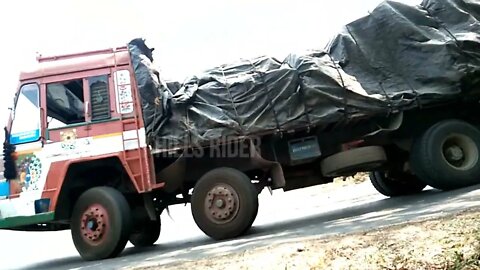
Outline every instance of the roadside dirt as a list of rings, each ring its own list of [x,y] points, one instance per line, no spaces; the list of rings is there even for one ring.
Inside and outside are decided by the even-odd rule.
[[[438,219],[384,228],[373,231],[339,236],[323,239],[311,239],[285,244],[254,249],[242,253],[208,258],[195,261],[187,261],[166,265],[151,266],[134,268],[143,270],[164,269],[316,269],[393,269],[399,270],[416,269],[480,269],[480,210],[470,211]]]

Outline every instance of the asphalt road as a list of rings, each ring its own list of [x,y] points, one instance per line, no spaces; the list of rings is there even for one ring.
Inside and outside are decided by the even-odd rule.
[[[162,235],[154,247],[138,250],[129,245],[119,258],[94,262],[84,262],[78,255],[71,241],[69,231],[55,232],[24,232],[0,231],[0,269],[122,269],[151,264],[166,264],[180,260],[191,260],[229,253],[238,252],[255,247],[294,241],[311,237],[327,237],[336,234],[362,231],[400,223],[431,218],[472,208],[480,208],[480,186],[472,187],[449,192],[427,189],[422,194],[391,199],[378,194],[368,182],[339,188],[327,185],[286,192],[274,190],[273,197],[266,189],[260,196],[260,209],[256,220],[251,230],[247,235],[233,240],[218,242],[209,239],[197,228],[191,216],[189,205],[171,207],[171,218],[165,212],[162,217]]]

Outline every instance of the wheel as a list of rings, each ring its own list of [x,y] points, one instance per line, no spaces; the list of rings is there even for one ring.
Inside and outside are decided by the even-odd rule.
[[[442,190],[450,190],[468,186],[480,183],[480,131],[475,127],[463,121],[457,120],[444,120],[434,125],[430,128],[419,138],[415,142],[411,152],[411,166],[413,171],[422,181],[435,188]]]
[[[233,238],[243,234],[251,227],[257,214],[258,208],[258,198],[256,188],[251,182],[248,176],[238,170],[230,168],[218,168],[207,173],[199,179],[194,188],[191,200],[191,208],[193,217],[198,227],[207,235],[214,239],[219,240]]]
[[[130,236],[129,241],[136,247],[143,247],[152,246],[158,239],[160,235],[161,227],[161,221],[159,216],[156,220],[152,220],[148,219],[138,222],[138,226],[135,229]]]
[[[334,177],[357,172],[360,171],[368,171],[374,169],[383,164],[387,161],[387,156],[383,147],[377,146],[369,146],[365,147],[361,147],[341,152],[330,156],[322,160],[321,165],[322,174],[327,177]]]
[[[383,171],[374,171],[369,173],[370,179],[372,184],[378,192],[386,196],[391,197],[401,196],[406,195],[418,193],[422,191],[427,185],[422,182],[415,176],[410,174],[404,173],[394,173]]]
[[[81,195],[74,206],[71,223],[71,233],[74,244],[81,257],[86,260],[98,260],[115,257],[125,248],[130,232],[130,208],[124,196],[118,191],[109,187],[95,187],[88,190]]]

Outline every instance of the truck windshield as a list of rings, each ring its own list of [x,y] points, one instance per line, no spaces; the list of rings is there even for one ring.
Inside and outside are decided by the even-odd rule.
[[[39,96],[39,89],[37,84],[26,84],[21,87],[13,114],[13,121],[10,133],[10,143],[15,144],[19,144],[37,141],[40,137],[40,119]]]

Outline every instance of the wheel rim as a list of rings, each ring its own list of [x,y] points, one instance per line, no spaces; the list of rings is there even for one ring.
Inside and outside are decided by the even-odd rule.
[[[223,224],[227,223],[231,221],[235,218],[238,213],[239,209],[239,197],[237,193],[230,185],[224,184],[220,184],[215,186],[210,190],[209,190],[205,199],[205,204],[204,204],[206,213],[209,220],[217,224]]]
[[[94,204],[89,207],[83,212],[80,226],[82,238],[91,245],[99,245],[104,241],[106,237],[104,237],[106,233],[109,228],[109,218],[107,210],[102,206],[98,204]]]
[[[477,164],[479,157],[479,152],[477,147],[474,141],[470,138],[464,135],[454,134],[444,140],[442,147],[442,156],[444,160],[450,166],[456,169],[463,170],[468,170],[472,168]]]

